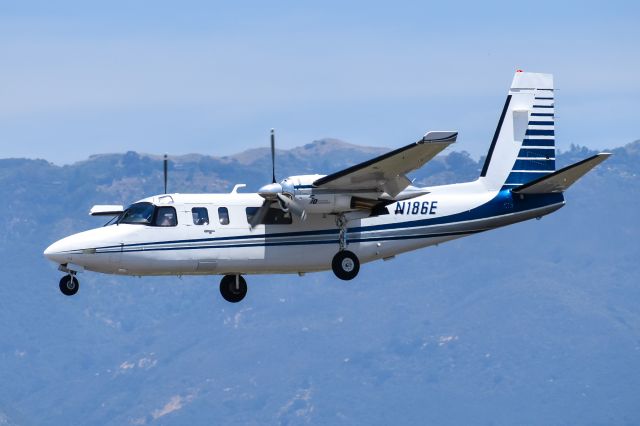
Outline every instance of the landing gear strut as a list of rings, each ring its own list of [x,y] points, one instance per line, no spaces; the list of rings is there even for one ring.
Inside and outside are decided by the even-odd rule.
[[[240,275],[226,275],[221,279],[220,286],[220,292],[223,298],[227,301],[232,303],[236,303],[241,301],[246,296],[247,292],[247,285],[245,279]]]
[[[337,277],[343,280],[350,280],[356,277],[359,271],[360,263],[358,258],[353,252],[346,250],[348,244],[347,239],[347,220],[343,213],[336,217],[336,224],[339,229],[339,252],[333,257],[332,264],[332,270]]]
[[[340,213],[336,218],[336,224],[339,229],[339,250],[342,251],[346,249],[348,243],[347,240],[347,220],[344,214]]]
[[[69,296],[75,295],[79,289],[79,282],[75,276],[75,274],[70,274],[63,276],[60,281],[59,286],[60,290],[64,295]]]

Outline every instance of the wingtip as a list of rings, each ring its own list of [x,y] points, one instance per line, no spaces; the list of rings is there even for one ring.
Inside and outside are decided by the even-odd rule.
[[[451,140],[453,143],[457,139],[458,133],[457,131],[429,131],[422,137],[422,142],[438,142],[447,141]]]
[[[606,161],[612,154],[613,153],[607,152],[600,152],[585,160],[594,160],[598,162],[599,163]]]

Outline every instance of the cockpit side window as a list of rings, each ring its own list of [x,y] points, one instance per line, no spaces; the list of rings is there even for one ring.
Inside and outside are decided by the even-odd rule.
[[[156,226],[164,227],[168,227],[177,226],[177,217],[175,208],[166,206],[158,207],[155,222]]]
[[[192,212],[193,222],[196,225],[208,225],[209,223],[209,218],[207,209],[203,207],[195,207],[190,211]]]
[[[124,224],[133,224],[150,225],[153,219],[155,207],[153,204],[145,202],[140,203],[136,203],[128,207],[122,214],[118,222]]]
[[[225,207],[219,207],[218,210],[219,223],[222,225],[228,225],[229,223],[229,213],[227,208]]]

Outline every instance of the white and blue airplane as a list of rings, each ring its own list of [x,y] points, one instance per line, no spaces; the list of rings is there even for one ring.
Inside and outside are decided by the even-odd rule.
[[[64,295],[75,295],[80,285],[75,274],[84,271],[136,276],[157,275],[222,275],[220,291],[225,301],[240,302],[248,292],[244,274],[304,273],[331,269],[343,281],[357,277],[361,263],[390,258],[402,253],[549,214],[564,206],[564,191],[582,176],[608,157],[610,153],[601,153],[559,170],[555,166],[554,103],[553,77],[549,74],[523,72],[518,70],[515,74],[479,178],[471,182],[419,188],[412,186],[407,174],[421,167],[456,140],[457,132],[433,130],[414,143],[332,174],[291,176],[277,183],[275,178],[256,193],[240,193],[241,183],[227,194],[162,194],[139,200],[125,209],[121,206],[93,206],[90,215],[114,216],[105,226],[66,237],[52,244],[43,253],[65,273],[58,286]],[[274,160],[273,131],[271,141],[272,164]]]

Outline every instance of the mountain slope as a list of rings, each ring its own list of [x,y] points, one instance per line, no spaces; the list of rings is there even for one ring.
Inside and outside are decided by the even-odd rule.
[[[86,215],[92,203],[128,203],[161,190],[161,157],[132,153],[97,156],[70,166],[58,167],[41,160],[0,160],[0,195],[8,206],[0,228],[3,279],[0,288],[0,378],[0,422],[11,424],[334,424],[636,424],[640,419],[636,397],[640,384],[640,314],[637,308],[640,296],[638,204],[640,141],[615,150],[614,156],[567,192],[567,206],[551,216],[403,255],[392,261],[366,264],[354,282],[338,282],[330,272],[297,276],[250,276],[248,298],[237,306],[222,302],[217,291],[218,277],[126,278],[83,273],[81,293],[70,299],[60,295],[56,284],[61,274],[41,257],[43,248],[54,239],[101,223]],[[181,192],[231,189],[232,184],[243,181],[254,188],[270,179],[269,153],[261,150],[221,159],[196,155],[172,159],[170,189]],[[327,173],[379,153],[378,149],[320,142],[278,154],[278,176],[314,171]],[[449,152],[415,175],[419,181],[437,183],[473,179],[482,165],[463,153]],[[562,166],[590,155],[586,149],[575,147],[557,157]]]

